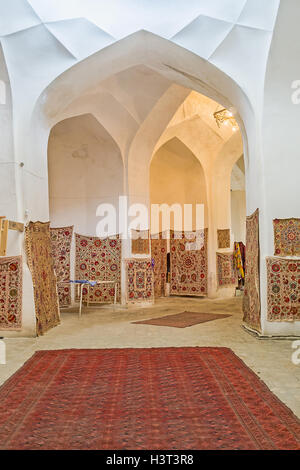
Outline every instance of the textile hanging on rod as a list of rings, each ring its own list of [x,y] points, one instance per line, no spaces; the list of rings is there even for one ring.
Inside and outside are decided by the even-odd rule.
[[[52,252],[52,256],[54,260],[54,267],[57,279],[59,302],[60,307],[68,307],[71,303],[71,289],[69,284],[59,285],[60,282],[68,282],[70,279],[70,255],[73,232],[73,226],[66,227],[54,228],[50,227],[51,244]]]
[[[300,219],[296,218],[292,218],[288,219],[273,219],[274,239],[274,255],[279,256],[300,256]]]
[[[261,318],[260,295],[260,284],[259,261],[260,257],[259,238],[259,210],[257,209],[252,215],[246,218],[246,256],[245,279],[245,284],[243,302],[243,311],[244,315],[243,319],[246,324],[257,331],[261,331]]]
[[[146,254],[146,255],[150,254],[149,234],[149,230],[136,230],[132,229],[131,232],[131,248],[132,254]]]
[[[120,302],[121,296],[121,264],[122,242],[119,235],[103,239],[81,235],[75,233],[75,245],[76,249],[75,268],[75,278],[78,280],[86,280],[111,281],[111,284],[105,284],[83,289],[83,302],[96,303],[114,303],[115,289],[115,284],[118,283],[117,292],[117,302]],[[75,297],[79,300],[78,291]]]
[[[235,242],[234,245],[234,254],[235,266],[239,276],[242,279],[244,279],[245,275],[244,270],[244,266],[243,259],[241,251],[241,246],[239,242]]]
[[[234,257],[233,253],[217,253],[217,267],[218,283],[219,287],[235,286],[238,283],[237,272],[235,265]]]
[[[231,246],[230,239],[230,229],[219,229],[221,230],[217,230],[218,248],[219,249],[231,248],[229,247]]]
[[[207,296],[207,252],[208,228],[196,232],[179,232],[171,231],[170,246],[170,262],[171,266],[170,281],[170,295],[176,295]]]
[[[60,322],[59,302],[57,288],[57,281],[54,269],[54,264],[52,256],[51,240],[50,235],[50,222],[43,223],[41,222],[29,222],[25,229],[25,242],[28,265],[32,275],[34,291],[35,307],[37,335],[42,335],[51,328],[57,326]]]
[[[22,282],[22,256],[16,256],[14,257],[8,257],[0,258],[0,330],[20,330],[22,327],[22,291],[23,287]]]
[[[151,237],[151,256],[154,261],[154,291],[155,297],[160,297],[165,296],[165,290],[167,271],[167,239],[163,239],[163,233],[160,233]]]
[[[150,259],[141,259],[134,258],[126,260],[126,296],[127,302],[131,303],[144,302],[154,302],[154,282],[153,267],[152,263]]]
[[[300,260],[296,260],[284,258],[270,257],[266,258],[267,268],[267,288],[268,310],[268,321],[275,322],[291,322],[300,320],[300,307],[299,303],[300,295]]]

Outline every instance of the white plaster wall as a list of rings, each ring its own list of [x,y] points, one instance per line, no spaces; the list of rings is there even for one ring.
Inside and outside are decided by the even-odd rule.
[[[300,78],[300,53],[299,30],[300,4],[298,0],[282,0],[280,4],[277,21],[269,56],[264,92],[264,107],[262,131],[264,159],[264,182],[266,205],[266,212],[260,216],[260,224],[264,224],[264,230],[260,229],[260,236],[263,243],[261,247],[261,278],[262,298],[263,330],[265,334],[300,335],[300,322],[267,322],[266,266],[265,257],[274,255],[273,224],[273,218],[288,218],[293,217],[300,218],[299,191],[300,157],[299,159],[300,139],[299,125],[300,119],[300,104],[294,104],[292,100],[292,83]]]
[[[74,225],[75,232],[85,235],[95,236],[97,224],[100,219],[96,214],[98,205],[104,203],[113,204],[116,209],[118,208],[118,199],[123,191],[123,165],[119,149],[112,139],[91,114],[68,119],[57,124],[52,130],[49,140],[48,150],[50,218],[52,226],[63,226]]]
[[[47,28],[44,22],[52,20],[65,20],[65,15],[60,16],[62,0],[54,7],[52,2],[31,2],[39,11],[40,17],[30,8],[28,2],[3,2],[0,19],[1,41],[9,71],[13,97],[13,117],[15,159],[26,163],[21,173],[21,183],[15,182],[15,192],[23,195],[18,200],[18,213],[23,220],[25,208],[30,210],[30,218],[48,220],[47,155],[48,131],[73,101],[108,77],[129,67],[143,64],[162,74],[171,82],[203,93],[228,107],[234,106],[243,134],[246,169],[247,215],[259,207],[261,216],[260,224],[262,295],[262,311],[265,320],[266,310],[266,293],[264,256],[272,254],[272,217],[297,216],[299,130],[299,109],[290,102],[291,82],[299,78],[299,47],[298,34],[299,2],[295,0],[246,1],[234,0],[223,1],[215,0],[183,3],[178,1],[174,12],[168,10],[168,22],[163,21],[161,2],[151,3],[151,15],[145,2],[141,2],[139,9],[128,24],[123,21],[123,14],[118,19],[109,15],[110,9],[106,8],[104,17],[99,3],[98,13],[99,36],[95,35],[93,27],[89,31],[86,51],[77,51],[78,37],[65,21],[58,27]],[[147,199],[145,177],[135,193],[134,185],[147,161],[146,157],[159,138],[168,122],[163,108],[158,103],[153,107],[160,114],[138,113],[140,119],[147,114],[137,133],[132,145],[127,141],[126,153],[130,170],[124,179],[129,193],[136,198]],[[300,325],[272,325],[272,332],[299,333]],[[135,34],[107,47],[115,39],[101,31],[103,16],[110,33],[119,39],[130,33]],[[279,4],[280,8],[269,59],[268,54]],[[127,2],[122,3],[122,13],[130,14]],[[92,50],[100,51],[86,59]],[[209,193],[209,204],[215,198]],[[8,194],[3,189],[1,198]],[[265,89],[263,87],[267,65]],[[127,106],[127,98],[121,102]],[[36,105],[36,114],[31,118]],[[144,156],[143,145],[147,148]]]
[[[232,235],[233,241],[242,242],[245,244],[246,234],[246,194],[244,190],[231,190],[231,225]]]
[[[199,161],[191,151],[177,138],[174,138],[162,146],[156,153],[152,160],[150,168],[150,194],[151,204],[178,204],[182,207],[182,217],[184,213],[184,204],[193,204],[193,219],[192,230],[196,229],[196,204],[203,204],[207,208],[206,184],[203,169]],[[168,229],[181,230],[184,222],[183,216],[181,221],[176,226],[173,215],[170,221],[170,225],[163,227],[160,222],[159,231]],[[154,228],[153,232],[158,232]]]

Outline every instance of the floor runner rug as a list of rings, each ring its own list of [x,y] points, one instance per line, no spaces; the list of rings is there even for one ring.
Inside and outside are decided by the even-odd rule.
[[[169,348],[37,351],[0,389],[0,449],[171,449],[300,449],[300,422],[285,405],[278,400],[265,385],[229,348]]]
[[[163,317],[148,319],[150,320],[138,321],[132,323],[137,324],[146,324],[151,325],[168,327],[183,328],[190,327],[195,325],[212,321],[229,317],[232,315],[224,314],[218,314],[190,312],[185,311],[177,314],[164,316]]]

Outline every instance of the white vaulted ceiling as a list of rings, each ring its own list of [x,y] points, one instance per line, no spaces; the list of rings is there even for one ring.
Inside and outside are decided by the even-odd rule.
[[[268,53],[280,0],[180,0],[113,0],[109,2],[103,0],[11,0],[0,2],[0,37],[10,75],[14,83],[14,75],[25,74],[41,75],[41,85],[44,85],[75,63],[113,43],[139,30],[145,30],[167,39],[195,53],[218,67],[231,77],[255,100],[259,98],[254,80],[263,80]]]

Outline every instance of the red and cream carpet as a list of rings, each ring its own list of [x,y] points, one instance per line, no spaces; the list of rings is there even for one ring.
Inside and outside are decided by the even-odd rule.
[[[264,384],[229,348],[154,348],[150,349],[124,349],[39,351],[0,388],[0,449],[151,449],[178,450],[193,449],[300,449],[300,421],[269,390]]]
[[[185,311],[177,314],[164,316],[163,317],[153,318],[146,320],[133,322],[133,324],[141,324],[159,326],[181,328],[185,328],[193,326],[199,324],[230,317],[232,315],[224,314],[218,314],[190,312]]]

